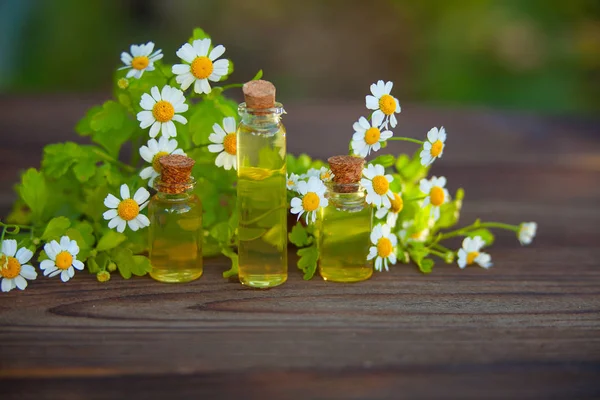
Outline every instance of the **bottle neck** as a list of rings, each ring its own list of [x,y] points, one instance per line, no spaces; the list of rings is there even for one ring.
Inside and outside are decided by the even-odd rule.
[[[192,178],[189,178],[186,182],[180,183],[165,182],[160,179],[160,177],[157,177],[154,182],[154,187],[157,191],[157,197],[166,200],[179,201],[188,199],[191,195],[196,185],[196,181]]]
[[[358,183],[341,184],[333,182],[327,182],[326,184],[327,190],[326,195],[331,205],[332,205],[341,210],[354,212],[362,210],[366,205],[366,190]]]
[[[275,103],[274,107],[266,109],[252,109],[247,107],[245,103],[241,103],[238,107],[238,113],[241,117],[243,123],[248,126],[253,128],[257,128],[258,130],[271,128],[280,124],[281,122],[281,116],[286,113],[281,103]]]

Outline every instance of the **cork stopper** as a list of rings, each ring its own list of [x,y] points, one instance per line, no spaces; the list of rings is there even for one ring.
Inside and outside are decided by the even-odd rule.
[[[364,158],[347,155],[339,155],[328,158],[328,161],[330,168],[334,175],[333,182],[341,184],[348,184],[359,183],[361,178],[365,160]]]
[[[268,109],[274,107],[275,101],[276,88],[271,82],[263,80],[254,80],[248,82],[243,85],[243,90],[246,106],[251,109]]]
[[[190,180],[192,167],[194,166],[195,161],[187,156],[173,154],[164,156],[159,159],[159,163],[161,167],[161,174],[157,189],[163,192],[173,194],[181,193],[188,189]]]

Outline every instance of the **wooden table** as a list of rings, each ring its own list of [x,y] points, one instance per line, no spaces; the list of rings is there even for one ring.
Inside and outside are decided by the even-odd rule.
[[[443,159],[435,163],[434,174],[447,176],[451,191],[460,186],[467,190],[462,221],[467,224],[477,217],[514,223],[531,220],[539,222],[538,236],[531,247],[521,247],[510,233],[500,232],[491,251],[495,265],[490,271],[438,264],[430,276],[421,275],[413,266],[400,265],[363,283],[348,285],[302,280],[291,257],[289,282],[282,287],[266,291],[251,290],[220,278],[226,260],[208,259],[203,279],[184,285],[159,284],[146,277],[125,281],[116,276],[104,285],[82,272],[67,284],[41,277],[26,290],[0,294],[0,392],[3,399],[182,398],[245,398],[284,399],[390,398],[587,398],[600,396],[600,184],[600,120],[544,117],[486,110],[434,109],[405,104],[397,133],[422,137],[430,126],[445,124],[450,138]],[[40,146],[44,143],[75,138],[71,127],[88,106],[102,98],[60,97],[0,99],[1,214],[5,214],[12,197],[9,187],[17,178],[17,169],[39,164]],[[361,104],[288,104],[289,151],[306,151],[321,157],[343,152],[351,133],[351,125],[362,112]],[[414,151],[410,145],[394,143],[391,151]]]

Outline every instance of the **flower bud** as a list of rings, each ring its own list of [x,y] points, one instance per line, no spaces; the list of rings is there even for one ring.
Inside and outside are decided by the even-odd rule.
[[[96,277],[99,282],[105,282],[109,280],[110,280],[111,275],[110,274],[108,271],[101,271],[96,274]]]

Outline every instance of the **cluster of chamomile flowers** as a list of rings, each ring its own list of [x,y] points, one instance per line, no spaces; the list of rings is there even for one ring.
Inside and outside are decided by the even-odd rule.
[[[374,260],[375,270],[389,270],[389,264],[395,264],[397,260],[396,253],[399,239],[395,232],[399,213],[403,210],[404,204],[402,193],[395,193],[389,188],[394,176],[386,173],[385,168],[378,164],[368,164],[363,170],[361,185],[366,191],[366,203],[375,208],[375,217],[383,222],[375,225],[370,236],[372,245],[366,260]],[[398,100],[390,94],[394,83],[380,80],[370,86],[371,93],[365,97],[366,108],[371,111],[370,120],[362,115],[353,125],[354,132],[350,145],[353,155],[364,158],[381,149],[387,140],[393,139],[392,129],[397,126],[396,114],[400,113],[401,107]],[[325,182],[331,181],[333,174],[324,166],[321,170],[312,169],[303,175],[290,174],[287,178],[287,188],[297,194],[290,202],[291,212],[298,215],[298,219],[306,213],[306,223],[315,222],[320,208],[328,206]],[[398,233],[403,244],[413,241],[424,242],[428,239],[431,229],[440,217],[442,205],[451,200],[446,186],[447,178],[434,176],[430,179],[422,179],[419,183],[419,188],[424,196],[418,200],[421,207],[430,207],[429,226],[421,231],[408,234],[414,222],[406,220]],[[407,138],[397,138],[419,143],[423,146],[419,155],[421,166],[430,166],[437,159],[442,157],[445,148],[447,135],[444,128],[434,127],[428,131],[424,141]],[[460,268],[475,263],[487,269],[492,265],[490,255],[481,251],[485,243],[480,236],[472,238],[465,238],[462,247],[458,252],[458,264]],[[536,233],[537,225],[533,222],[520,224],[517,234],[521,244],[530,244]]]
[[[150,187],[160,174],[160,165],[158,161],[162,156],[173,154],[185,155],[184,151],[177,148],[177,124],[186,124],[187,120],[182,114],[189,109],[183,92],[192,86],[195,93],[206,94],[212,92],[209,81],[217,82],[228,73],[229,60],[219,58],[225,53],[225,46],[218,45],[211,49],[211,39],[201,39],[183,45],[176,53],[183,63],[173,65],[172,71],[180,88],[168,86],[152,87],[149,93],[142,94],[139,106],[143,109],[136,115],[142,129],[149,129],[149,141],[139,149],[140,157],[150,165],[140,171],[140,177],[147,180]],[[140,187],[132,194],[127,184],[120,186],[120,198],[112,194],[105,196],[104,205],[109,209],[102,215],[108,222],[108,227],[122,233],[128,227],[134,231],[147,227],[151,221],[140,212],[148,205],[150,194],[146,188]],[[16,288],[23,290],[28,286],[27,281],[36,279],[38,274],[31,262],[34,252],[24,247],[18,248],[16,240],[8,239],[0,241],[0,288],[4,293]],[[85,264],[76,258],[80,250],[77,242],[64,235],[59,241],[54,240],[45,244],[44,249],[48,259],[41,261],[40,268],[45,276],[52,277],[59,276],[64,283],[74,276],[75,270],[82,270]],[[128,69],[126,76],[118,81],[120,89],[127,89],[130,79],[139,79],[147,72],[155,71],[155,62],[163,58],[162,50],[155,50],[154,42],[130,46],[130,51],[121,53],[122,69]],[[214,124],[209,140],[213,143],[207,147],[210,152],[218,153],[215,164],[226,169],[236,168],[236,123],[233,117],[224,118],[222,125]],[[98,280],[110,279],[110,273],[99,273]]]
[[[136,115],[142,129],[149,129],[149,141],[139,149],[140,157],[150,165],[141,170],[140,177],[148,180],[148,186],[152,187],[161,170],[159,162],[161,157],[172,154],[186,155],[184,151],[178,148],[177,137],[177,124],[187,124],[187,119],[181,114],[188,111],[189,106],[186,102],[184,91],[193,86],[193,92],[206,95],[212,91],[210,82],[217,82],[228,73],[229,60],[219,58],[225,53],[225,46],[218,45],[211,49],[211,39],[199,39],[181,46],[176,53],[183,63],[172,65],[172,71],[180,88],[173,87],[166,85],[161,88],[156,86],[151,88],[150,93],[143,93],[139,106],[143,109]],[[133,231],[147,227],[150,222],[146,216],[140,213],[147,205],[150,194],[146,188],[140,187],[132,196],[129,187],[123,183],[120,189],[120,198],[110,193],[105,199],[104,204],[108,209],[102,216],[108,221],[109,228],[122,232],[128,227]],[[210,152],[218,153],[215,164],[228,170],[237,168],[236,153],[236,123],[234,117],[228,117],[223,120],[222,125],[214,124],[209,140],[213,143],[207,147]],[[154,43],[150,42],[144,45],[132,45],[129,53],[125,52],[121,53],[121,60],[125,65],[119,69],[129,69],[125,78],[140,78],[147,71],[155,71],[155,62],[163,57],[162,50],[154,51]],[[128,87],[128,82],[120,79],[119,86],[123,88]]]

